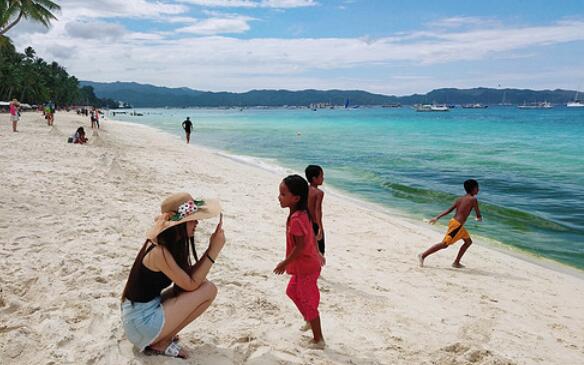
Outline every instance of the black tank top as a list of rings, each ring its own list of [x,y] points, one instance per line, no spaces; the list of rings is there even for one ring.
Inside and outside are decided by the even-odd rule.
[[[134,287],[129,289],[126,296],[127,299],[133,302],[138,302],[143,303],[148,302],[161,295],[161,291],[173,282],[162,272],[156,272],[149,269],[141,262],[136,281]],[[152,245],[147,249],[146,253],[150,252],[155,247]]]

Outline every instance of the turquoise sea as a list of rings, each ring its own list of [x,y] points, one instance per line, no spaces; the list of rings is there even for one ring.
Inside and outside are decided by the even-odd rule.
[[[470,218],[467,224],[471,232],[584,270],[584,110],[560,108],[545,110],[521,110],[511,107],[490,107],[486,109],[455,109],[445,113],[418,113],[408,108],[325,109],[314,111],[307,109],[135,109],[144,116],[116,115],[115,119],[149,125],[171,133],[182,135],[181,123],[189,115],[194,123],[192,142],[239,155],[257,157],[301,172],[308,163],[324,166],[326,183],[360,198],[398,210],[416,219],[429,218],[446,209],[458,195],[464,194],[463,180],[474,177],[480,184],[479,200],[484,222],[479,224]],[[445,225],[449,219],[445,217],[440,221]]]

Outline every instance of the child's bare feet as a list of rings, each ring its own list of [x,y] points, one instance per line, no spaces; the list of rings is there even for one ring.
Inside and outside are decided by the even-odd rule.
[[[323,350],[325,349],[326,345],[324,339],[319,340],[321,341],[315,342],[314,340],[310,341],[310,342],[307,347],[310,349]]]
[[[307,321],[300,327],[300,331],[303,332],[305,332],[309,330],[311,330],[312,327],[311,326],[309,322]]]
[[[422,255],[423,254],[418,254],[418,265],[421,269],[422,268],[424,263],[424,259]]]
[[[455,262],[452,265],[453,268],[459,268],[457,269],[465,268],[465,266],[459,263]]]

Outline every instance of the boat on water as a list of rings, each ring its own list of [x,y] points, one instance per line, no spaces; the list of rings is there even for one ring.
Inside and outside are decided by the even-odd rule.
[[[551,103],[546,101],[544,102],[537,102],[528,104],[524,102],[524,104],[522,105],[518,105],[517,108],[522,109],[550,109],[553,107]]]
[[[567,103],[566,106],[570,108],[584,108],[584,100],[576,100]]]
[[[415,105],[415,110],[418,112],[447,112],[451,109],[446,105],[436,104],[417,104],[419,105]]]
[[[463,103],[462,108],[467,109],[483,109],[488,108],[488,105],[486,105],[478,103],[473,103],[469,104],[464,104]]]
[[[584,100],[579,100],[578,97],[579,93],[577,91],[574,100],[567,103],[566,106],[570,108],[584,108]]]
[[[382,105],[382,108],[401,108],[401,104],[397,103],[399,104],[386,104]]]

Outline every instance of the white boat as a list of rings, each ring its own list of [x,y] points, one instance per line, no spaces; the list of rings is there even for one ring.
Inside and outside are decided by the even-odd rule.
[[[552,104],[546,101],[544,102],[539,102],[528,104],[524,103],[523,105],[518,105],[517,108],[522,109],[550,109],[553,107]]]
[[[448,112],[449,110],[448,106],[447,105],[429,104],[419,104],[414,106],[417,112]]]
[[[462,105],[462,108],[469,109],[483,109],[488,107],[489,106],[478,103],[475,103],[471,104],[466,104]]]
[[[576,100],[575,101],[569,102],[565,105],[568,107],[573,108],[580,108],[584,107],[584,101]]]
[[[579,100],[578,97],[578,93],[577,91],[575,97],[573,101],[567,103],[566,106],[570,108],[580,108],[584,107],[584,100]]]

